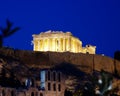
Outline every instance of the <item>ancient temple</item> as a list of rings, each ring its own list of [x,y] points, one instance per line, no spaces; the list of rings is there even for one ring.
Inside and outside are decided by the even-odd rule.
[[[51,31],[42,32],[39,34],[35,34],[31,35],[33,36],[33,42],[32,40],[34,47],[34,51],[47,51],[60,52],[64,52],[68,51],[69,52],[80,53],[84,53],[95,54],[96,48],[96,46],[88,45],[85,46],[87,47],[82,47],[82,41],[81,41],[76,37],[73,36],[71,32],[65,32],[65,33],[61,31],[53,31],[49,30]]]

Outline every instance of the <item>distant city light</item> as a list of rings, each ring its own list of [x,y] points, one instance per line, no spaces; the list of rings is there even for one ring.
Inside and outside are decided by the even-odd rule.
[[[112,81],[108,88],[108,90],[111,90],[112,88]]]
[[[100,78],[98,81],[99,84],[102,84],[102,80]]]
[[[102,56],[105,56],[103,53]]]

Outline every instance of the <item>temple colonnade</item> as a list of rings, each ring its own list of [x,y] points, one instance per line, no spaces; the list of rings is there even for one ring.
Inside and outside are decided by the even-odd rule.
[[[35,46],[34,46],[34,50],[37,51],[54,51],[63,52],[67,51],[74,52],[79,52],[79,51],[81,48],[82,47],[79,41],[75,39],[71,38],[41,38],[43,39],[38,39],[34,41],[34,45],[37,45]]]
[[[67,52],[82,53],[86,53],[95,54],[96,48],[96,46],[88,45],[85,46],[87,47],[82,47],[82,41],[81,41],[77,38],[72,35],[71,32],[67,32],[65,33],[61,31],[53,31],[49,30],[51,31],[41,32],[42,33],[35,35],[37,34],[32,35],[33,37],[33,41],[32,41],[34,46],[33,49],[35,51],[43,51],[47,52],[45,51],[60,52],[64,52],[69,51]]]

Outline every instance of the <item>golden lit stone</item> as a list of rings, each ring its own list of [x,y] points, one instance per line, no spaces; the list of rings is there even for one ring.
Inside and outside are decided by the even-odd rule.
[[[32,35],[33,37],[34,51],[48,51],[61,52],[65,52],[67,51],[77,53],[84,53],[95,54],[96,48],[96,46],[86,45],[86,47],[82,47],[82,41],[81,41],[77,38],[72,35],[71,32],[67,32],[65,33],[61,31],[50,31],[52,30],[45,32],[41,32],[40,34],[36,35],[37,34]]]

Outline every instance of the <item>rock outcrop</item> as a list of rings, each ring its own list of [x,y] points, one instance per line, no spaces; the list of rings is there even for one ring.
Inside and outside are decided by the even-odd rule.
[[[0,58],[6,59],[7,61],[11,60],[9,61],[13,60],[13,61],[17,60],[23,64],[24,64],[29,67],[31,68],[35,67],[33,68],[51,68],[62,63],[68,63],[73,65],[80,69],[82,71],[88,73],[90,73],[94,70],[98,71],[102,70],[112,73],[117,73],[120,77],[120,62],[116,60],[109,57],[95,54],[86,54],[78,53],[62,52],[64,53],[58,52],[44,52],[32,51],[18,50],[7,48],[0,48]]]

